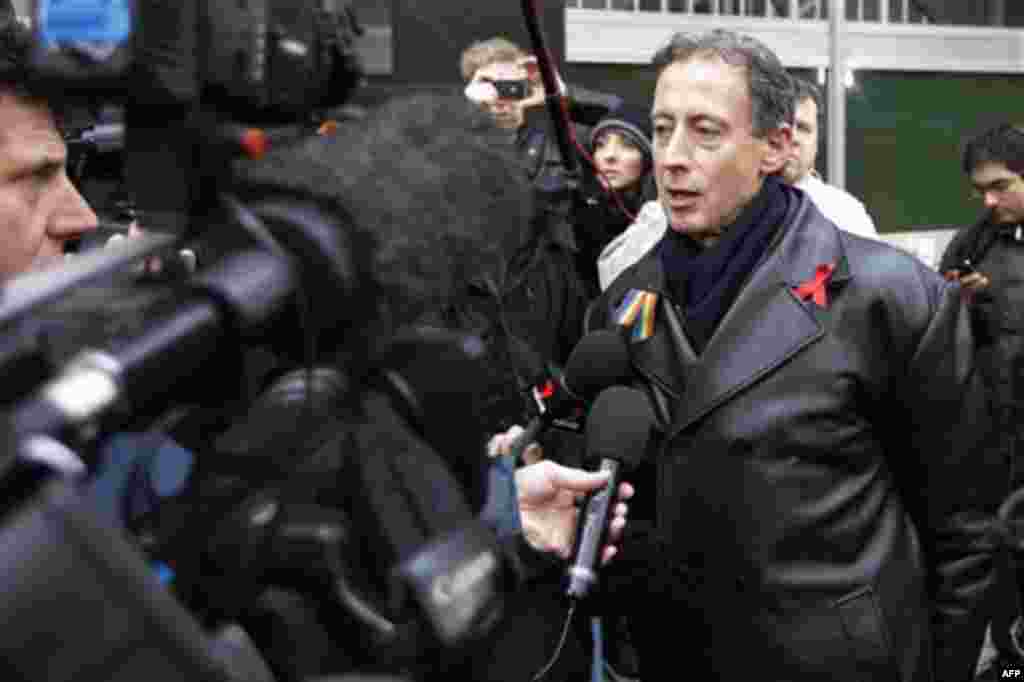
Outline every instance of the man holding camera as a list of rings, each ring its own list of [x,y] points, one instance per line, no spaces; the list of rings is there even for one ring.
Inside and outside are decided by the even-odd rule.
[[[587,300],[587,293],[576,267],[579,235],[574,234],[570,215],[573,187],[544,102],[545,94],[536,59],[508,39],[497,37],[471,44],[462,54],[461,72],[466,83],[465,96],[490,115],[499,127],[506,130],[538,200],[538,210],[512,267],[519,284],[509,293],[504,305],[512,331],[526,341],[542,360],[563,364],[578,339]],[[561,93],[567,99],[573,134],[577,140],[589,138],[589,126],[620,104],[618,97],[565,86],[560,82]]]
[[[550,124],[549,116],[544,104],[545,94],[536,59],[507,38],[496,37],[472,44],[463,52],[460,66],[463,77],[467,84],[465,95],[490,113],[499,127],[514,132],[518,151],[527,166],[529,176],[541,190],[552,191],[559,180],[562,161]],[[621,104],[620,98],[575,87],[570,89],[560,82],[561,94],[568,98],[570,118],[576,126],[577,139],[587,139],[579,136],[585,131],[578,127],[595,125],[601,117]]]
[[[0,22],[6,22],[0,29],[0,218],[3,246],[0,250],[0,281],[52,262],[62,257],[66,246],[98,226],[97,216],[71,182],[66,171],[67,149],[59,127],[59,115],[54,104],[29,88],[26,70],[26,62],[31,42],[30,33],[16,20],[8,2],[6,9],[0,7]]]

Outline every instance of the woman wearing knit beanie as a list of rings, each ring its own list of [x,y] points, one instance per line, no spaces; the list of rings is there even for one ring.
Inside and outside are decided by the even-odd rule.
[[[610,112],[592,128],[590,139],[590,152],[595,164],[593,181],[586,183],[582,201],[575,218],[576,235],[579,249],[579,269],[588,286],[590,295],[598,294],[597,259],[603,248],[630,225],[639,213],[644,203],[655,196],[651,174],[653,163],[650,115],[643,110],[624,107]]]
[[[598,179],[605,188],[609,186],[620,191],[639,190],[642,183],[648,176],[654,163],[651,142],[651,124],[649,114],[629,109],[620,109],[605,116],[592,130],[591,139],[592,152],[598,171]]]

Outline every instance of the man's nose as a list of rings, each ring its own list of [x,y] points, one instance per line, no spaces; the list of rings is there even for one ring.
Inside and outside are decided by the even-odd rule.
[[[997,193],[990,190],[984,192],[983,196],[984,206],[990,209],[994,208],[998,205],[999,201]]]
[[[678,129],[673,134],[661,152],[661,164],[666,167],[687,167],[693,164],[693,146],[682,129]]]
[[[50,220],[50,236],[56,239],[73,239],[97,228],[98,224],[98,217],[88,203],[69,180],[65,179],[66,185],[63,198],[55,208]]]

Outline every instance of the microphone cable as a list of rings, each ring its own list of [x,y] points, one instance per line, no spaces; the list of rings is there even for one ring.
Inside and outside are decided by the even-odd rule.
[[[539,670],[531,680],[531,682],[540,682],[550,671],[559,658],[566,642],[571,623],[577,607],[578,601],[573,599],[570,603],[561,635],[558,643],[551,657],[541,670]]]

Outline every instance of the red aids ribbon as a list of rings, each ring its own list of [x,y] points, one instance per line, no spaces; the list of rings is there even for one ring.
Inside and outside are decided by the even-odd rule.
[[[552,380],[548,380],[541,388],[539,394],[540,398],[545,399],[549,398],[554,395],[555,389],[554,384]]]
[[[812,299],[819,307],[826,307],[828,302],[827,295],[827,285],[835,269],[835,264],[822,264],[817,267],[813,278],[801,284],[793,289],[794,293],[802,300]]]

